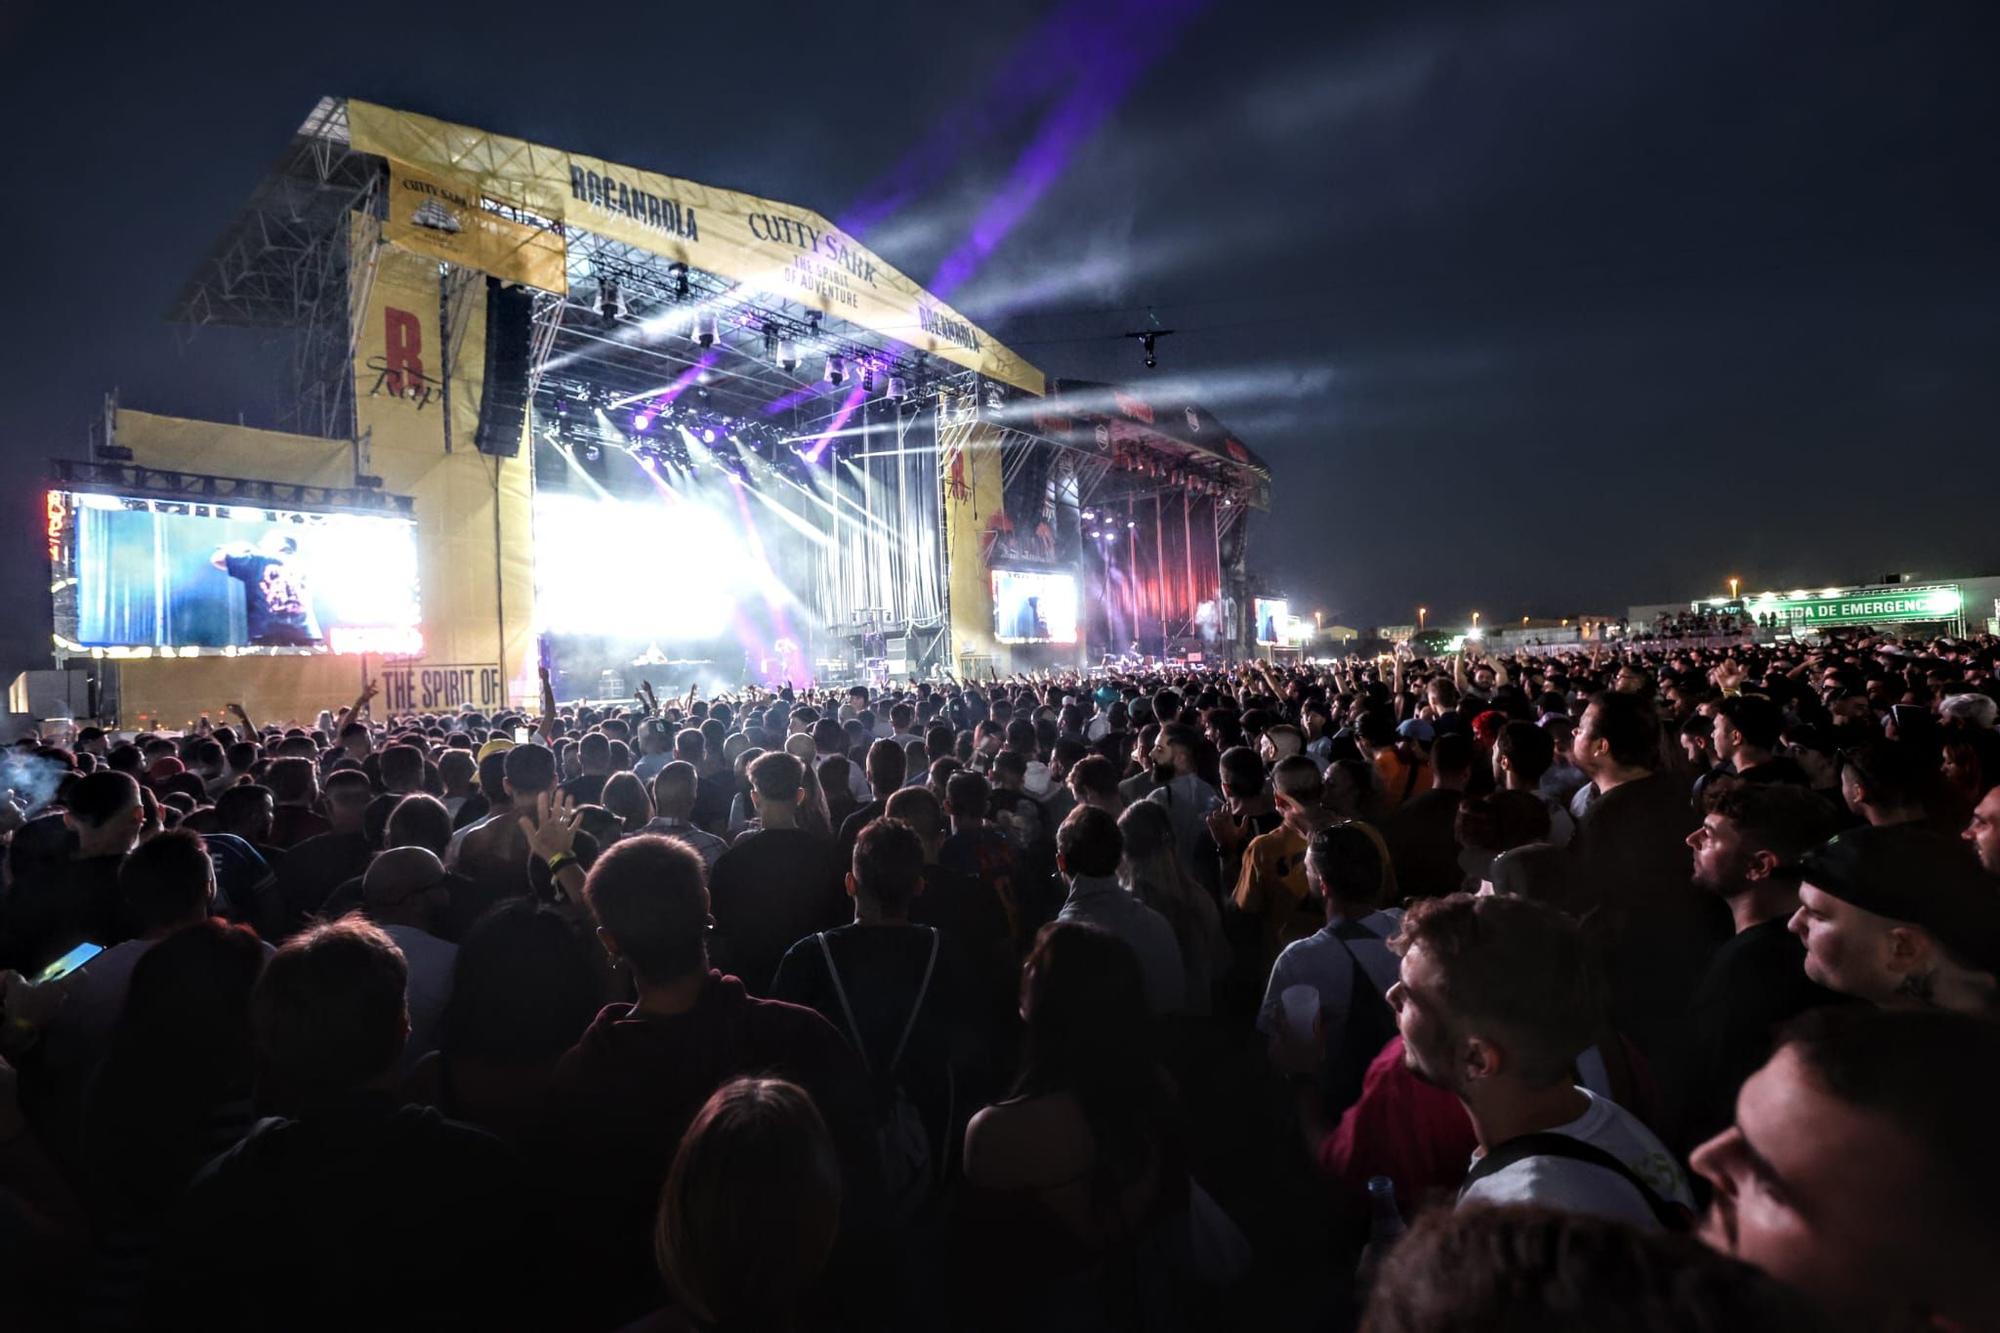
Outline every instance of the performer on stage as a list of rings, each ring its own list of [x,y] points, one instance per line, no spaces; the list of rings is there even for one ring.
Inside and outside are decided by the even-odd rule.
[[[243,583],[248,637],[252,647],[318,647],[322,638],[314,617],[296,539],[275,528],[255,546],[243,541],[218,547],[209,558],[212,566]]]

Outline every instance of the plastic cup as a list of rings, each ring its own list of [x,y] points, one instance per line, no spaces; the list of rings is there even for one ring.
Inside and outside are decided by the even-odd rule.
[[[1311,1038],[1320,1008],[1320,997],[1316,988],[1306,984],[1297,984],[1284,989],[1280,996],[1283,1018],[1289,1032],[1295,1037],[1302,1040]]]

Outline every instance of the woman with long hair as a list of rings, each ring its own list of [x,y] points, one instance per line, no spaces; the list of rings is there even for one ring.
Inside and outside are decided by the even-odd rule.
[[[816,749],[811,734],[800,732],[788,737],[783,748],[800,761],[804,768],[803,783],[804,797],[799,810],[798,826],[804,831],[830,837],[834,836],[835,828],[831,820],[827,797],[818,777],[815,764]]]
[[[1043,1318],[1072,1318],[1085,1309],[1130,1308],[1138,1298],[1138,1266],[1148,1231],[1186,1206],[1188,1186],[1174,1097],[1155,1055],[1156,1039],[1138,960],[1126,944],[1096,927],[1060,921],[1042,927],[1022,974],[1023,1051],[1019,1075],[1008,1098],[980,1110],[967,1128],[958,1232],[968,1319],[988,1327],[1021,1327]]]
[[[1125,889],[1164,917],[1172,927],[1182,958],[1187,990],[1182,1012],[1204,1018],[1212,1013],[1213,984],[1227,970],[1230,954],[1217,904],[1187,873],[1177,854],[1171,818],[1163,805],[1143,800],[1127,808],[1117,821],[1124,849],[1118,878]]]
[[[841,1212],[841,1172],[829,1131],[810,1096],[796,1084],[773,1078],[743,1078],[726,1084],[711,1096],[682,1137],[663,1190],[654,1235],[655,1258],[673,1298],[673,1307],[641,1326],[666,1333],[788,1333],[801,1327],[803,1311],[833,1249]]]

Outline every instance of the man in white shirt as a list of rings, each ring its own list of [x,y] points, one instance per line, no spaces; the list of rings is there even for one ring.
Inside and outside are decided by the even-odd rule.
[[[1692,1197],[1673,1155],[1638,1119],[1609,1100],[1576,1085],[1575,1065],[1599,1026],[1604,1003],[1577,927],[1553,909],[1521,897],[1456,895],[1411,906],[1391,947],[1401,956],[1398,982],[1389,991],[1411,1072],[1456,1094],[1468,1112],[1478,1145],[1460,1202],[1532,1203],[1612,1218],[1650,1229],[1684,1225],[1692,1217]]]
[[[1197,770],[1200,733],[1192,726],[1176,722],[1163,727],[1150,757],[1156,785],[1145,796],[1167,808],[1174,829],[1177,854],[1184,866],[1195,866],[1202,842],[1207,835],[1207,816],[1222,803],[1220,794],[1200,776]]]
[[[1351,821],[1317,830],[1309,839],[1304,863],[1308,887],[1325,902],[1326,924],[1319,932],[1286,945],[1274,964],[1256,1025],[1267,1037],[1277,1035],[1286,991],[1298,985],[1314,990],[1325,1051],[1341,1051],[1358,987],[1382,997],[1397,980],[1398,964],[1387,943],[1401,925],[1402,909],[1380,906],[1385,895],[1387,859],[1379,835],[1366,825]],[[1357,1054],[1363,1068],[1378,1051],[1372,1049]],[[1357,962],[1364,976],[1357,982],[1354,972]],[[1289,1035],[1302,1039],[1312,1034],[1298,1031]]]

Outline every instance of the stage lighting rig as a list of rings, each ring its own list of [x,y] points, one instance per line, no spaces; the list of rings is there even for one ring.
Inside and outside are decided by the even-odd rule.
[[[602,318],[608,322],[615,322],[626,315],[626,306],[623,294],[619,284],[616,280],[607,277],[599,280],[599,312]]]
[[[676,261],[668,266],[668,271],[673,281],[673,295],[676,300],[684,301],[689,297],[691,288],[688,264]]]
[[[845,380],[845,367],[844,358],[838,353],[829,353],[826,358],[824,373],[825,382],[834,386],[840,386]]]
[[[706,348],[713,346],[719,338],[719,322],[713,312],[707,312],[697,317],[694,326],[693,339],[699,347]]]
[[[1158,329],[1147,331],[1127,331],[1123,337],[1140,340],[1144,355],[1144,364],[1148,369],[1157,368],[1157,339],[1171,335],[1176,331],[1171,329]]]

